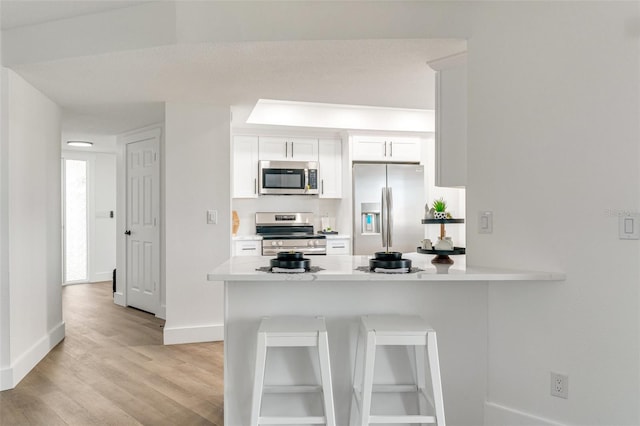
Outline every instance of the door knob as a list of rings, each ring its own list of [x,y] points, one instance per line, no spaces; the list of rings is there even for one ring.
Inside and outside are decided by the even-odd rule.
[[[131,235],[131,231],[129,230],[127,230],[123,233],[126,235]]]

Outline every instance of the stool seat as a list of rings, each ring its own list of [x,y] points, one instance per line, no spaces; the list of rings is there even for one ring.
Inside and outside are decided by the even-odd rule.
[[[324,317],[311,317],[291,316],[289,317],[269,317],[263,318],[258,329],[251,421],[252,426],[271,424],[324,424],[328,426],[335,426],[335,410],[333,401],[327,332]],[[267,347],[317,347],[321,384],[317,385],[289,385],[265,386],[264,382]],[[319,391],[322,395],[324,411],[324,416],[261,416],[263,393],[299,394]]]
[[[362,426],[381,423],[390,424],[435,424],[439,426],[445,426],[445,421],[437,345],[436,333],[423,318],[413,315],[368,315],[360,318],[360,334],[356,350],[356,360],[353,385],[355,401],[354,406],[358,409],[357,424]],[[415,358],[415,382],[408,384],[374,384],[374,371],[377,346],[403,346],[412,347]],[[373,393],[416,393],[417,400],[420,414],[412,414],[374,415],[371,412]],[[427,401],[433,406],[433,413],[427,414]],[[429,374],[431,393],[427,388],[427,370]]]

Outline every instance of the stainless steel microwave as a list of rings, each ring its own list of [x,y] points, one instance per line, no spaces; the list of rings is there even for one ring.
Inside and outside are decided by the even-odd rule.
[[[312,161],[308,162],[296,161],[259,161],[259,194],[266,194],[293,195],[313,195],[318,194],[318,163]]]

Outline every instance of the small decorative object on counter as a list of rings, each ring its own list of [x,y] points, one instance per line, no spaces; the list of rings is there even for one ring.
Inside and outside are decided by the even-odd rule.
[[[439,238],[439,240],[434,247],[437,250],[451,251],[454,249],[454,245],[452,240],[451,237],[446,237],[442,238]]]
[[[425,219],[434,219],[434,215],[435,211],[432,207],[431,209],[428,203],[425,206]]]
[[[432,243],[430,239],[423,239],[421,242],[422,249],[427,250],[432,250],[433,248]]]
[[[434,219],[446,219],[447,217],[446,208],[447,206],[445,201],[442,197],[434,201],[432,206],[434,211]]]
[[[232,213],[232,235],[235,236],[236,236],[240,225],[240,222],[239,217],[237,211],[233,210]]]

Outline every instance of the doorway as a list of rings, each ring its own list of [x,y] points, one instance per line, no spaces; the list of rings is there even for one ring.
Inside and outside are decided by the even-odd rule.
[[[114,300],[116,304],[134,307],[164,318],[162,303],[163,290],[161,281],[160,266],[161,249],[160,236],[160,153],[161,128],[153,128],[148,130],[142,130],[117,138],[120,149],[118,196],[118,227],[121,231],[118,244],[117,286]]]
[[[63,158],[62,162],[63,176],[63,278],[63,284],[67,284],[88,282],[88,267],[89,263],[88,254],[89,239],[88,224],[89,189],[88,182],[88,161],[74,158]]]

